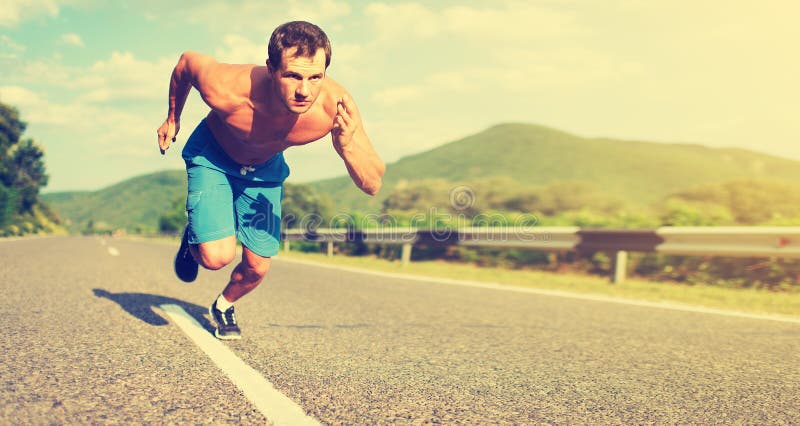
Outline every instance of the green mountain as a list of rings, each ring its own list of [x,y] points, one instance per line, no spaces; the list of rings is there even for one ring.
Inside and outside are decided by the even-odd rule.
[[[608,195],[637,204],[647,204],[687,188],[742,179],[773,179],[800,182],[800,162],[740,149],[722,149],[686,144],[671,144],[582,137],[541,126],[529,124],[503,124],[425,152],[405,157],[387,166],[383,188],[376,197],[370,197],[358,190],[347,176],[320,181],[309,185],[315,190],[328,194],[335,204],[335,211],[378,212],[382,202],[399,183],[427,179],[444,179],[456,185],[465,185],[489,177],[509,177],[522,185],[545,186],[556,182],[577,181],[589,182]],[[159,216],[168,210],[175,199],[186,196],[186,171],[176,170],[155,173],[134,178],[95,192],[71,192],[46,194],[41,197],[67,221],[71,230],[83,230],[90,219],[98,227],[156,230]]]
[[[544,186],[558,181],[583,181],[592,183],[608,194],[636,204],[646,204],[679,190],[698,185],[750,178],[800,181],[800,162],[740,149],[721,149],[689,144],[672,144],[597,138],[585,138],[542,126],[530,124],[503,124],[425,152],[403,158],[387,167],[382,191],[374,198],[361,194],[346,176],[313,183],[316,189],[331,196],[339,210],[365,209],[378,210],[382,202],[399,182],[438,178],[445,179],[457,185],[467,185],[481,178],[507,176],[524,185]]]
[[[95,229],[112,229],[125,228],[129,230],[139,229],[148,232],[155,232],[158,226],[158,218],[168,210],[171,203],[180,197],[185,197],[187,189],[186,172],[182,170],[169,170],[135,177],[95,192],[63,192],[40,195],[43,201],[52,207],[66,223],[67,227],[72,231],[83,231],[91,220]]]

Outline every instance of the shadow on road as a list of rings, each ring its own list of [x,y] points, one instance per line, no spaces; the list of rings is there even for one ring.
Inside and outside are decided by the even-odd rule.
[[[156,307],[166,304],[174,304],[180,306],[192,317],[200,323],[203,328],[212,333],[215,329],[204,315],[208,312],[207,308],[170,297],[141,293],[112,293],[106,290],[95,288],[93,292],[95,296],[109,299],[120,305],[126,312],[150,325],[159,326],[167,325],[168,321],[163,317],[155,312],[152,307]]]

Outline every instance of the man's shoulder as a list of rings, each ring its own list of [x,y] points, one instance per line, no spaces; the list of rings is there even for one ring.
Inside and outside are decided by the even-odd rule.
[[[239,64],[219,63],[214,64],[213,68],[208,69],[206,75],[206,83],[216,88],[231,92],[231,94],[242,95],[249,95],[251,88],[259,84],[263,79],[260,75],[265,73],[259,73],[259,69],[264,68],[251,64]]]
[[[239,64],[221,63],[217,62],[214,70],[217,75],[217,77],[228,82],[236,80],[250,84],[251,83],[255,83],[261,77],[260,74],[264,74],[267,72],[259,73],[259,69],[265,67],[252,64]]]
[[[222,62],[211,56],[196,52],[187,51],[184,54],[189,61],[193,70],[196,75],[218,81],[229,81],[235,78],[248,78],[255,74],[254,70],[266,67],[253,64],[241,64]]]
[[[338,101],[345,96],[352,98],[349,92],[341,85],[333,79],[329,77],[326,77],[325,87],[323,91],[325,98],[324,103],[327,111],[329,108],[335,116]]]
[[[250,64],[233,64],[214,62],[198,74],[195,87],[209,106],[213,109],[229,112],[240,107],[251,104],[250,99],[253,85],[257,84],[254,80],[257,74],[258,66]]]
[[[325,90],[330,96],[338,98],[348,93],[346,89],[330,76],[325,77]]]

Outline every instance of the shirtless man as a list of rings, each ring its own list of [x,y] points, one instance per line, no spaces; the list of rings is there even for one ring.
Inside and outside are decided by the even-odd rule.
[[[320,28],[307,22],[298,21],[284,24],[275,29],[269,40],[267,66],[223,64],[206,55],[194,52],[183,53],[172,74],[169,90],[169,107],[166,121],[157,130],[159,147],[163,155],[180,130],[180,116],[190,89],[194,87],[211,110],[192,133],[182,151],[188,173],[187,224],[175,262],[175,272],[182,281],[191,282],[197,277],[198,264],[209,270],[218,270],[235,260],[237,239],[244,245],[241,261],[234,269],[226,287],[210,307],[210,313],[217,325],[215,335],[221,339],[239,339],[240,333],[232,304],[260,284],[270,267],[270,257],[277,254],[280,240],[281,202],[284,181],[290,172],[281,153],[288,148],[313,142],[331,133],[333,147],[342,159],[354,183],[367,194],[375,195],[380,189],[385,166],[366,135],[358,109],[347,91],[325,74],[331,58],[330,41]]]

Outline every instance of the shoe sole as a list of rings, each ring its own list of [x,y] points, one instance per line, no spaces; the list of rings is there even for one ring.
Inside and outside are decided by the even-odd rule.
[[[184,233],[181,238],[181,243],[174,259],[173,264],[173,268],[176,275],[180,280],[186,283],[191,283],[195,281],[197,277],[199,270],[199,265],[196,264],[197,270],[194,271],[188,279],[183,278],[178,270],[179,257],[181,257],[181,253],[185,250],[189,248],[184,246],[183,242],[188,228],[184,228]],[[188,240],[186,245],[188,246]]]
[[[241,339],[241,335],[228,336],[224,336],[219,334],[217,328],[214,333],[215,337],[216,337],[221,340],[239,340]]]
[[[192,274],[191,278],[187,279],[181,276],[178,271],[177,264],[177,259],[179,255],[178,253],[174,262],[174,268],[173,268],[176,275],[179,279],[180,280],[185,283],[193,283],[197,278],[197,273]]]
[[[237,335],[229,336],[220,335],[219,332],[218,325],[216,329],[215,327],[214,336],[217,338],[221,340],[237,340],[241,339],[241,335]],[[212,309],[211,305],[208,310],[210,316],[213,320],[214,316],[212,310]]]

